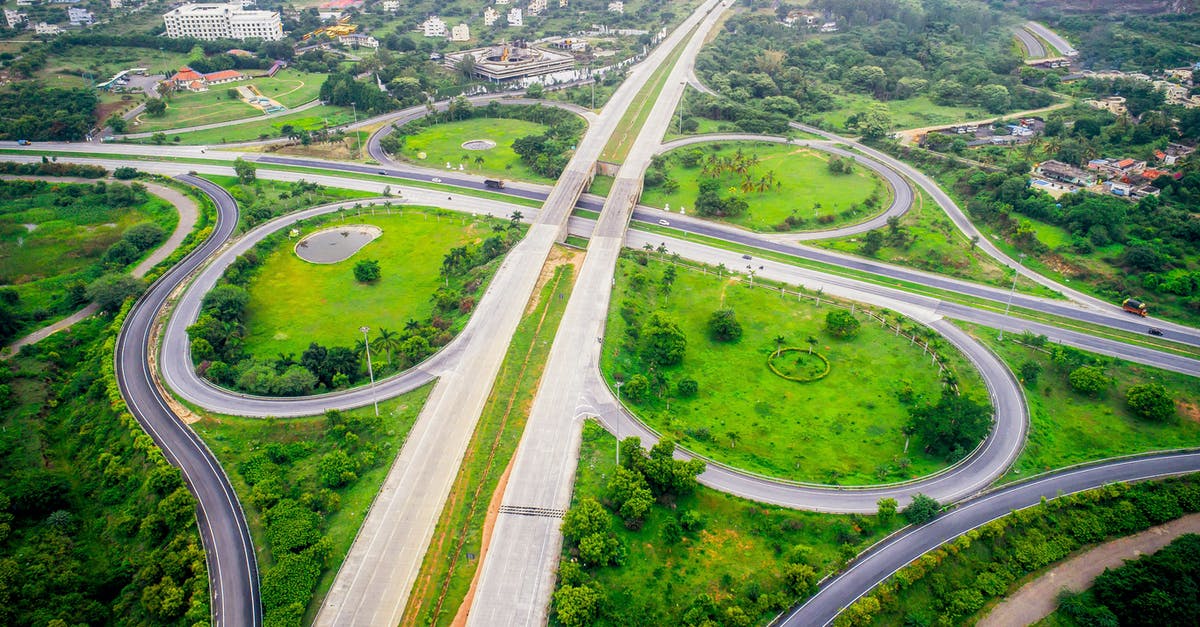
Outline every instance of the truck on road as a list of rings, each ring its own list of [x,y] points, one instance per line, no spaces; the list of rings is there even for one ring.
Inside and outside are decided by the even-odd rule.
[[[484,182],[485,186],[490,189],[505,189],[505,182],[502,180],[490,179],[486,179]]]
[[[1122,307],[1124,311],[1136,314],[1144,317],[1148,315],[1147,307],[1145,303],[1135,299],[1127,298],[1122,303]]]

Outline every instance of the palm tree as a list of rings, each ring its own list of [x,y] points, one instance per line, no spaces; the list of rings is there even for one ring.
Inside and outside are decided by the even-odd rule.
[[[819,341],[815,336],[810,335],[806,340],[809,345],[809,355],[811,355],[815,346]]]
[[[482,156],[476,156],[474,160],[474,162],[475,166],[479,169],[481,169],[483,164],[485,160]]]
[[[405,324],[405,331],[414,331],[420,328],[420,323],[417,319],[410,318]]]
[[[400,344],[399,333],[380,327],[379,334],[375,341],[371,345],[377,351],[382,351],[387,353],[388,359],[388,364],[392,364],[392,355],[394,350],[398,350]]]
[[[358,358],[361,364],[365,364],[366,363],[368,347],[366,341],[362,339],[358,339],[352,349],[354,356]]]
[[[722,278],[724,271],[728,270],[724,263],[719,263],[717,266],[717,270],[720,278],[721,276]]]
[[[784,335],[780,334],[780,335],[775,336],[774,340],[777,346],[775,354],[778,355],[782,348],[782,346],[786,339]]]

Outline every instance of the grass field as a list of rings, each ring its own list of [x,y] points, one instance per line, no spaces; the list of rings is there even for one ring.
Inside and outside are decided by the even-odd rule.
[[[880,212],[890,204],[892,193],[884,181],[874,172],[856,164],[851,174],[833,174],[828,167],[830,155],[811,148],[770,143],[736,142],[683,147],[665,154],[668,177],[678,182],[678,189],[668,193],[663,186],[647,187],[641,202],[655,207],[688,208],[693,215],[700,182],[706,176],[699,165],[688,167],[683,166],[684,155],[699,150],[704,154],[729,159],[739,152],[758,158],[758,164],[749,168],[746,176],[753,182],[772,172],[779,184],[764,191],[745,191],[739,188],[744,176],[728,170],[718,177],[723,195],[737,194],[747,201],[749,208],[745,214],[727,219],[731,223],[758,231],[770,231],[791,215],[806,221],[801,229],[825,229],[860,221]],[[865,208],[864,203],[872,196],[876,198],[874,208]]]
[[[1011,335],[1002,342],[997,340],[998,332],[992,329],[960,323],[974,336],[992,349],[1015,373],[1023,363],[1034,362],[1042,368],[1034,385],[1028,383],[1023,387],[1030,410],[1031,424],[1028,442],[1013,467],[1001,480],[1008,481],[1082,462],[1149,451],[1200,446],[1200,386],[1197,379],[1180,374],[1088,353],[1088,357],[1104,363],[1106,374],[1114,379],[1114,386],[1095,399],[1075,392],[1066,380],[1071,368],[1057,365],[1049,352],[1017,343]],[[1180,420],[1167,424],[1158,424],[1137,417],[1130,412],[1125,402],[1125,392],[1131,385],[1154,382],[1164,385],[1175,399]]]
[[[119,71],[138,67],[145,68],[151,73],[174,72],[188,63],[189,54],[145,48],[94,46],[71,46],[64,51],[50,55],[46,65],[38,73],[38,78],[48,86],[63,86],[57,82],[70,76],[81,78],[87,72],[98,83],[108,80]]]
[[[848,340],[835,339],[824,331],[824,317],[833,309],[781,298],[777,291],[749,288],[737,280],[681,269],[669,294],[663,294],[659,286],[668,264],[653,262],[645,269],[631,259],[623,259],[618,268],[617,287],[608,321],[602,368],[608,380],[646,372],[637,353],[624,341],[629,324],[622,310],[632,309],[632,320],[642,320],[658,309],[677,322],[689,342],[682,364],[661,369],[672,383],[667,398],[651,394],[644,401],[627,403],[643,421],[693,450],[736,467],[768,475],[804,481],[865,484],[919,477],[946,465],[942,460],[925,455],[915,447],[905,452],[905,438],[900,431],[909,414],[897,394],[910,387],[915,399],[934,401],[941,395],[941,377],[922,350],[863,317],[859,337]],[[825,379],[807,384],[788,381],[773,374],[765,364],[782,334],[782,346],[809,349],[809,338],[816,339],[815,350],[830,360],[831,372]],[[721,306],[733,308],[745,332],[735,344],[711,341],[707,331],[708,317]],[[943,350],[968,395],[986,400],[975,371],[950,349]],[[692,398],[674,398],[674,383],[690,377],[699,383],[699,394]],[[638,290],[632,285],[643,280],[646,285]]]
[[[640,530],[629,530],[610,512],[611,529],[629,553],[624,565],[585,570],[588,585],[601,591],[600,615],[592,625],[652,625],[685,624],[681,619],[689,610],[706,604],[701,597],[705,594],[721,616],[733,616],[737,621],[702,624],[766,624],[779,612],[802,598],[788,587],[782,573],[789,562],[805,563],[815,569],[816,579],[831,573],[871,543],[900,526],[899,518],[884,523],[874,516],[846,516],[797,511],[745,500],[700,486],[693,495],[676,499],[668,506],[654,505]],[[614,438],[593,421],[585,422],[575,486],[574,505],[584,498],[604,499],[608,496],[607,483],[614,471]],[[672,544],[664,540],[664,528],[686,512],[700,515],[703,529],[684,533],[680,541]],[[564,550],[563,564],[575,558]]]
[[[461,216],[443,217],[413,207],[393,208],[389,216],[379,209],[375,215],[347,216],[345,224],[368,224],[380,227],[385,233],[348,259],[339,263],[318,265],[301,260],[291,249],[299,237],[285,242],[265,260],[261,271],[249,285],[250,300],[246,325],[245,349],[249,355],[272,359],[279,353],[301,353],[312,341],[327,345],[352,345],[362,325],[400,330],[409,319],[425,319],[431,309],[430,298],[440,284],[441,259],[451,249],[490,234],[490,224]],[[351,268],[360,259],[379,260],[383,277],[373,285],[355,282]],[[312,231],[337,226],[340,220],[302,231],[300,238]]]
[[[340,431],[330,428],[324,416],[280,420],[206,415],[192,428],[202,437],[226,470],[245,510],[248,524],[256,546],[260,570],[266,572],[274,565],[275,557],[266,539],[261,483],[252,488],[245,475],[248,461],[263,451],[287,447],[292,459],[279,465],[280,497],[301,498],[304,493],[315,493],[320,485],[318,478],[318,463],[324,455],[347,446]],[[364,437],[373,451],[374,465],[360,470],[356,480],[334,490],[339,503],[325,512],[322,533],[332,541],[332,550],[307,609],[305,624],[310,624],[341,563],[344,559],[395,457],[398,453],[419,413],[432,386],[425,387],[379,403],[381,422],[357,436]],[[369,406],[344,412],[350,422],[357,420],[369,421],[373,419],[373,408]]]
[[[450,625],[466,595],[479,563],[466,554],[479,556],[489,503],[516,450],[556,332],[567,302],[563,296],[570,294],[576,268],[572,264],[582,262],[582,254],[559,250],[554,253],[544,275],[546,280],[536,298],[536,305],[529,309],[519,325],[483,411],[438,524],[401,624]]]
[[[32,317],[29,323],[39,327],[39,322],[73,311],[79,304],[69,302],[68,289],[72,284],[87,283],[97,278],[107,269],[104,259],[106,249],[118,241],[127,229],[138,223],[153,222],[169,234],[178,222],[178,215],[169,202],[148,194],[144,201],[129,205],[107,205],[104,193],[93,194],[89,185],[53,184],[34,192],[6,197],[0,208],[0,286],[13,286],[20,298],[18,310]]]
[[[925,95],[912,98],[885,102],[890,112],[893,121],[892,128],[898,129],[915,128],[993,117],[981,109],[938,105],[934,103]],[[839,129],[845,129],[846,120],[852,115],[867,111],[872,103],[879,102],[866,95],[841,93],[835,97],[839,108],[812,116]]]
[[[434,168],[444,168],[446,163],[450,163],[455,170],[461,165],[466,171],[500,178],[547,182],[552,181],[537,174],[524,164],[513,150],[512,145],[515,140],[528,135],[540,135],[549,129],[545,125],[514,119],[475,118],[467,120],[432,125],[413,135],[407,137],[401,153],[395,156],[410,162]],[[462,147],[463,143],[476,139],[495,142],[495,147],[484,150],[468,150]],[[420,157],[421,152],[425,154],[425,159]]]
[[[142,113],[128,131],[132,133],[159,131],[262,116],[262,111],[242,101],[239,96],[230,96],[228,92],[241,87],[256,87],[263,95],[273,99],[287,107],[292,108],[316,99],[326,76],[284,69],[274,77],[266,77],[216,86],[205,92],[178,92],[167,100],[167,110],[162,118],[154,118]]]
[[[351,109],[339,107],[323,105],[299,112],[276,117],[256,119],[252,121],[217,128],[178,134],[166,134],[167,143],[176,143],[184,145],[211,145],[280,137],[282,126],[289,125],[298,130],[315,130],[349,123],[353,121]],[[135,140],[139,143],[153,143],[151,138]]]

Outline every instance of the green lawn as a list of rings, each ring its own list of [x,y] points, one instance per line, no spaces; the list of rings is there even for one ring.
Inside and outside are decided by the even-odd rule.
[[[169,202],[148,194],[130,204],[108,204],[105,193],[94,193],[95,188],[87,185],[53,183],[28,188],[22,183],[0,182],[0,186],[8,189],[0,206],[0,286],[14,286],[20,300],[17,310],[28,316],[26,327],[41,326],[40,322],[67,314],[81,306],[68,296],[68,288],[75,284],[88,283],[107,271],[116,271],[124,268],[105,263],[104,255],[107,249],[121,239],[125,231],[138,223],[151,222],[159,225],[168,236],[178,223],[178,214]]]
[[[38,73],[38,78],[49,86],[61,86],[58,82],[68,76],[80,77],[89,73],[96,83],[107,81],[119,71],[140,67],[145,68],[151,73],[164,72],[168,73],[176,71],[188,62],[189,54],[146,48],[98,46],[71,46],[64,51],[55,52],[48,57],[47,63]]]
[[[226,470],[245,510],[258,555],[260,570],[268,574],[278,557],[267,540],[264,510],[280,497],[303,500],[317,495],[323,484],[319,481],[318,465],[322,457],[337,450],[345,450],[354,456],[359,466],[355,479],[333,490],[335,501],[319,496],[325,503],[320,533],[331,541],[331,553],[307,607],[305,624],[309,624],[329,587],[381,485],[418,415],[432,386],[425,387],[379,403],[380,420],[376,423],[372,406],[343,412],[350,429],[329,426],[325,416],[284,419],[267,419],[206,415],[191,427],[202,437]],[[256,479],[252,473],[263,465],[264,451],[278,477]],[[274,499],[263,496],[275,490]]]
[[[174,135],[166,133],[166,143],[176,143],[184,145],[211,145],[280,137],[282,126],[289,125],[299,130],[315,130],[349,123],[353,121],[352,111],[348,108],[322,105],[303,111],[277,117],[256,119],[252,121],[223,127]],[[135,140],[139,143],[153,143],[151,138]],[[177,136],[179,141],[174,141]]]
[[[1094,398],[1075,392],[1066,380],[1072,366],[1057,365],[1049,352],[1020,344],[1010,335],[1001,343],[995,330],[961,323],[971,334],[988,346],[1015,372],[1027,361],[1041,366],[1041,373],[1032,385],[1027,382],[1023,388],[1030,408],[1031,424],[1029,439],[1019,458],[1003,480],[1011,480],[1081,462],[1149,451],[1200,446],[1200,383],[1193,377],[1084,352],[1085,357],[1103,364],[1107,375],[1114,379],[1114,385],[1106,392]],[[1164,385],[1175,399],[1180,419],[1168,424],[1158,424],[1133,416],[1125,402],[1125,392],[1131,385],[1154,382]]]
[[[894,129],[917,128],[992,117],[981,109],[963,107],[936,105],[926,95],[912,98],[885,102],[891,114]],[[836,109],[818,114],[814,117],[838,129],[845,129],[846,120],[852,115],[867,111],[871,104],[879,102],[867,95],[842,93],[834,97],[839,105]]]
[[[936,401],[943,389],[939,373],[921,349],[859,314],[862,327],[857,339],[839,340],[824,332],[824,317],[833,308],[782,297],[771,289],[750,289],[742,282],[681,268],[670,294],[663,294],[659,285],[668,265],[654,261],[646,268],[627,258],[618,265],[617,287],[609,317],[602,369],[609,380],[647,373],[637,351],[627,340],[628,320],[643,321],[654,311],[661,310],[678,323],[689,343],[682,364],[663,368],[671,393],[628,404],[643,421],[695,451],[742,469],[795,480],[864,484],[918,477],[945,466],[945,461],[926,455],[914,447],[905,452],[905,438],[900,431],[909,414],[897,394],[910,387],[915,400]],[[816,338],[815,350],[830,360],[831,373],[813,384],[788,381],[772,373],[765,362],[776,347],[775,336],[784,335],[784,345],[809,349],[808,337]],[[715,343],[706,332],[709,315],[722,306],[733,308],[745,332],[737,343]],[[945,347],[938,352],[948,359],[968,394],[985,400],[976,372],[952,349]],[[686,377],[699,383],[699,394],[693,398],[678,398],[673,386]],[[643,280],[646,285],[638,290],[632,285]]]
[[[469,445],[445,508],[435,529],[431,549],[426,553],[416,585],[408,601],[402,624],[450,625],[463,601],[480,562],[469,558],[467,554],[481,555],[482,533],[491,499],[502,476],[515,453],[557,329],[573,284],[573,265],[560,265],[540,291],[536,307],[526,313],[518,327]]]
[[[782,573],[790,562],[812,566],[817,580],[841,567],[845,561],[902,524],[898,517],[884,523],[875,516],[835,515],[796,511],[746,500],[700,486],[694,494],[653,506],[640,530],[627,529],[610,511],[610,527],[628,553],[622,565],[584,570],[584,583],[600,592],[599,615],[589,625],[655,625],[684,624],[682,617],[711,603],[717,616],[731,616],[734,620],[691,624],[765,625],[778,613],[806,596],[789,587]],[[603,501],[609,495],[606,486],[614,471],[614,438],[593,421],[584,424],[573,505],[586,497]],[[676,544],[664,540],[664,528],[686,513],[700,515],[702,529],[684,533]],[[563,565],[575,559],[568,550],[563,550]]]
[[[383,228],[383,235],[346,260],[335,264],[312,264],[300,259],[292,250],[295,242],[310,232],[339,225],[340,220],[304,229],[299,237],[286,240],[266,260],[259,274],[251,282],[246,330],[245,347],[249,355],[270,359],[281,353],[301,353],[312,341],[327,345],[350,345],[357,339],[359,326],[400,330],[409,319],[426,319],[431,308],[430,298],[440,285],[439,273],[443,256],[451,249],[489,235],[490,224],[457,215],[443,217],[414,207],[393,208],[390,215],[378,208],[375,215],[348,216],[344,224],[369,224]],[[353,264],[362,259],[379,260],[383,277],[373,285],[355,282],[352,272]]]
[[[262,116],[262,111],[242,101],[239,96],[230,96],[228,92],[239,87],[255,87],[264,95],[290,108],[309,102],[317,98],[325,76],[284,69],[274,77],[266,77],[216,86],[208,91],[196,93],[183,91],[175,94],[167,101],[167,110],[162,118],[154,118],[142,113],[137,119],[137,124],[131,125],[128,131],[132,133],[166,130]]]
[[[750,166],[745,175],[728,170],[718,176],[723,196],[739,195],[747,201],[749,208],[745,214],[727,219],[731,223],[758,231],[770,231],[790,216],[803,219],[800,228],[808,230],[829,228],[860,221],[880,212],[890,204],[892,194],[888,185],[872,170],[856,165],[851,174],[832,174],[828,167],[830,155],[811,148],[770,143],[736,142],[683,147],[665,154],[667,176],[678,183],[678,189],[669,193],[664,185],[646,188],[641,202],[660,208],[669,206],[673,211],[685,206],[692,215],[701,180],[706,177],[700,165],[685,168],[686,155],[704,154],[731,160],[739,152],[758,159],[757,165]],[[741,187],[743,181],[756,182],[772,173],[778,184],[763,191],[746,190]],[[868,206],[872,197],[874,206]]]
[[[415,134],[406,137],[402,152],[395,156],[404,160],[429,167],[442,169],[449,162],[455,170],[461,165],[466,171],[506,179],[517,179],[541,182],[552,181],[535,173],[521,161],[512,148],[513,141],[525,136],[542,134],[549,129],[545,125],[516,119],[474,118],[467,120],[432,125]],[[496,143],[495,147],[483,150],[467,150],[461,145],[472,140],[488,140]]]

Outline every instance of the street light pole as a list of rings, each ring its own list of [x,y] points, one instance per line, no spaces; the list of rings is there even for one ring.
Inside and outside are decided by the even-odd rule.
[[[361,148],[361,142],[359,138],[357,129],[351,128],[355,135],[355,139],[356,147],[355,153],[356,155],[360,152]],[[356,107],[356,103],[352,101],[352,111],[354,123],[355,127],[357,123]]]
[[[616,438],[616,465],[618,469],[620,465],[619,454],[620,440],[619,433],[621,422],[622,408],[620,391],[623,381],[617,381],[616,386],[618,399],[617,418],[617,425],[614,434]]]
[[[364,335],[364,346],[366,351],[370,381],[371,394],[376,417],[379,417],[379,413],[377,400],[375,390],[373,372],[373,367],[370,354],[369,338],[368,334],[370,330],[368,326],[363,326],[359,329]]]
[[[1020,273],[1018,268],[1014,268],[1014,277],[1009,296],[1007,300],[1004,316],[1008,317],[1015,291],[1016,283]],[[1026,256],[1026,254],[1020,252],[1018,259],[1018,266],[1021,266],[1021,262]],[[998,337],[998,341],[1003,341],[1003,328],[1001,328]]]
[[[679,134],[682,135],[683,133],[682,129],[682,125],[684,113],[686,102],[686,83],[684,82],[679,83],[684,86],[684,89],[680,99],[679,129]]]

